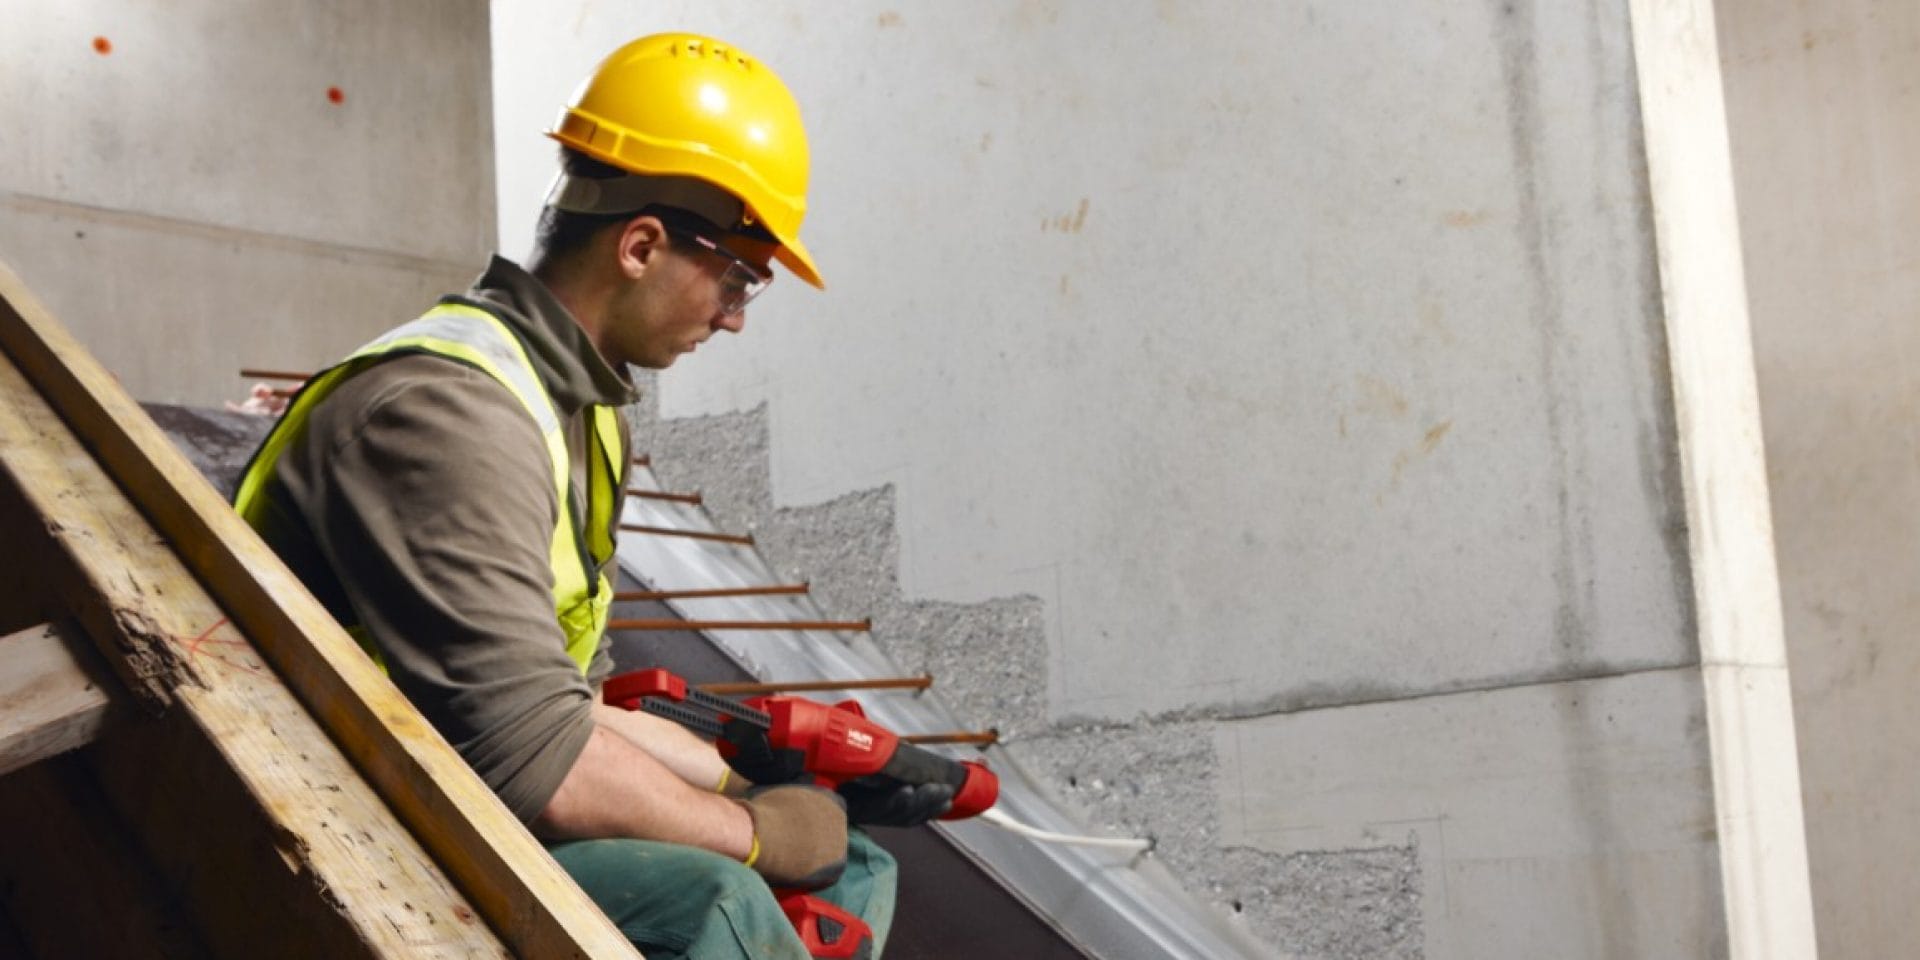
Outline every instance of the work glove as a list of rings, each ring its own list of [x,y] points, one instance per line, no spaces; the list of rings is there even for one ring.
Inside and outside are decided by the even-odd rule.
[[[721,740],[732,747],[732,755],[725,758],[733,770],[752,783],[765,786],[787,784],[807,779],[804,751],[792,749],[775,750],[771,745],[765,731],[745,721],[730,719],[724,724]]]
[[[846,804],[848,820],[853,824],[892,827],[911,827],[923,824],[948,812],[955,794],[955,786],[942,782],[908,784],[883,775],[852,780],[840,785],[837,791]]]
[[[839,879],[846,866],[848,833],[844,801],[832,791],[809,785],[782,785],[756,788],[742,801],[752,819],[754,830],[753,850],[745,862],[775,887],[815,890],[829,886]]]

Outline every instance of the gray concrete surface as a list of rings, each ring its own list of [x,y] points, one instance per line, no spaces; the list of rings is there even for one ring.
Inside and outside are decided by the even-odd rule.
[[[1046,602],[1052,715],[1107,720],[1191,707],[1247,712],[1687,663],[1688,588],[1624,5],[1180,5],[1005,2],[961,7],[866,5],[819,17],[806,6],[667,5],[642,11],[502,3],[496,7],[503,248],[518,251],[552,152],[537,136],[575,81],[555,64],[590,63],[625,36],[680,25],[717,32],[768,58],[798,91],[816,144],[809,233],[828,275],[829,294],[779,282],[749,320],[751,335],[712,343],[663,380],[662,412],[675,417],[771,405],[773,496],[786,506],[892,484],[899,498],[901,583],[915,597],[963,602],[1031,592]]]
[[[1236,778],[1223,803],[1223,843],[1288,854],[1414,842],[1427,957],[1724,957],[1712,777],[1699,759],[1706,751],[1707,729],[1699,672],[1684,668],[1560,684],[1527,686],[1307,712],[1219,724],[1213,733],[1225,776]]]
[[[519,255],[552,166],[543,130],[589,64],[629,36],[670,27],[711,31],[766,57],[796,89],[817,148],[808,237],[831,286],[823,296],[787,278],[754,306],[747,336],[716,341],[660,379],[646,421],[662,474],[700,487],[838,614],[868,616],[897,660],[937,670],[948,700],[974,724],[994,724],[1087,822],[1161,838],[1158,858],[1234,921],[1299,957],[1801,956],[1791,865],[1798,810],[1786,673],[1771,566],[1757,427],[1734,387],[1748,375],[1737,255],[1724,261],[1731,203],[1687,241],[1654,187],[1676,171],[1719,188],[1713,126],[1671,123],[1704,139],[1651,163],[1647,100],[1697,94],[1725,58],[1787,602],[1823,951],[1867,958],[1899,953],[1919,780],[1894,774],[1910,747],[1911,532],[1914,266],[1914,10],[1882,0],[1726,5],[1724,48],[1714,49],[1708,0],[1490,1],[1471,5],[1013,0],[943,4],[493,2],[493,116],[488,117],[486,9],[464,4],[0,3],[0,251],[141,399],[213,403],[240,393],[234,367],[318,365],[468,278],[491,241],[495,190],[502,250]],[[1683,54],[1653,71],[1630,28]]]
[[[367,0],[321,4],[266,0],[155,5],[114,0],[53,3],[0,0],[0,258],[4,258],[135,396],[144,400],[211,404],[245,395],[239,366],[309,368],[332,359],[477,275],[494,235],[486,9],[454,0],[399,5]]]
[[[1003,2],[963,5],[665,4],[639,11],[584,4],[495,3],[502,249],[521,251],[552,152],[538,137],[584,66],[629,37],[665,28],[712,31],[767,59],[796,90],[816,146],[807,235],[830,285],[823,296],[786,279],[755,304],[745,337],[717,339],[658,379],[655,469],[672,483],[702,487],[718,516],[753,530],[773,562],[814,583],[832,613],[875,617],[877,640],[904,665],[937,665],[946,699],[970,721],[1014,730],[1016,752],[1095,825],[1158,836],[1165,864],[1224,913],[1297,956],[1594,957],[1725,951],[1692,578],[1635,60],[1626,2],[1340,5]],[[1416,822],[1386,830],[1373,812],[1337,803],[1353,766],[1302,764],[1300,742],[1223,752],[1267,727],[1318,730],[1328,751],[1359,749],[1412,772],[1403,797]],[[1652,683],[1646,727],[1612,725],[1603,714],[1546,710],[1586,684],[1630,692]],[[1455,816],[1518,825],[1512,843],[1445,842],[1425,826]],[[1529,790],[1512,790],[1473,743],[1501,744],[1537,765]],[[1274,826],[1316,801],[1316,838]],[[1391,723],[1409,705],[1443,706],[1432,724]],[[1661,765],[1649,784],[1622,757],[1643,754]]]
[[[1919,897],[1920,781],[1909,760],[1920,748],[1919,647],[1911,641],[1920,623],[1920,512],[1920,439],[1914,412],[1920,409],[1920,160],[1920,7],[1903,1],[1839,0],[1810,3],[1717,3],[1769,469],[1807,816],[1806,829],[1820,956],[1829,960],[1862,960],[1911,954],[1911,905]]]

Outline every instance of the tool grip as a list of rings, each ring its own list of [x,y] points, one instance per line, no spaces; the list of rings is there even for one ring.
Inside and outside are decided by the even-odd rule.
[[[952,803],[940,819],[947,820],[964,819],[978,814],[991,807],[997,801],[998,777],[989,769],[978,762],[953,760],[905,741],[900,741],[880,773],[884,776],[909,784],[944,783],[953,787],[955,792]]]
[[[820,898],[789,890],[776,890],[775,894],[783,911],[799,936],[809,955],[817,960],[871,960],[873,947],[871,929],[860,917]]]

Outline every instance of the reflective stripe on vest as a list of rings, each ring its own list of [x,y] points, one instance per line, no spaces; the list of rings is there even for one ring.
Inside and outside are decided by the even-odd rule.
[[[593,405],[587,446],[588,506],[585,527],[574,522],[580,511],[573,495],[569,454],[562,423],[520,343],[502,321],[480,308],[445,302],[420,317],[381,336],[308,381],[270,433],[243,474],[235,499],[236,508],[251,525],[259,527],[266,483],[286,446],[299,434],[313,408],[345,380],[385,358],[407,353],[428,353],[464,363],[489,375],[517,398],[543,434],[551,464],[558,511],[549,549],[555,616],[566,637],[566,650],[585,674],[606,626],[613,589],[600,569],[614,553],[611,527],[625,463],[616,414],[611,407]],[[376,660],[385,663],[363,629],[349,629]]]

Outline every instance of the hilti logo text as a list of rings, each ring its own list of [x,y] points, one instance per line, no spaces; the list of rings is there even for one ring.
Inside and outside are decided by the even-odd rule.
[[[873,739],[871,735],[859,730],[849,730],[848,735],[848,741],[851,746],[862,751],[872,750],[873,745]]]

